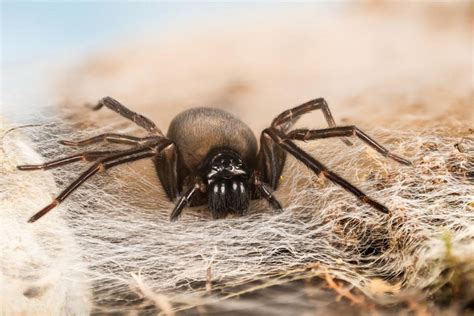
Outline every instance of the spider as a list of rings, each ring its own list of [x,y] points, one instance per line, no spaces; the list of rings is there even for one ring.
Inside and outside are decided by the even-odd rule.
[[[389,213],[388,208],[365,194],[359,189],[329,169],[298,146],[294,141],[309,141],[323,138],[342,137],[342,141],[348,145],[353,144],[344,137],[356,136],[383,155],[405,165],[411,165],[411,162],[392,153],[355,126],[337,126],[326,101],[322,98],[315,99],[283,112],[272,121],[271,126],[261,133],[259,149],[256,137],[247,125],[226,111],[214,108],[199,107],[187,110],[177,115],[171,122],[166,137],[151,120],[131,110],[111,97],[104,97],[92,108],[97,111],[104,106],[112,110],[148,131],[148,136],[142,137],[113,133],[107,133],[77,141],[63,140],[58,143],[66,146],[81,147],[100,142],[106,142],[130,145],[129,149],[113,151],[85,151],[74,155],[37,165],[26,165],[16,166],[21,170],[33,170],[54,168],[79,161],[94,162],[90,167],[60,193],[52,202],[30,218],[28,222],[34,222],[64,201],[71,193],[92,176],[115,166],[147,158],[152,158],[160,181],[169,200],[177,202],[170,216],[170,220],[176,220],[186,206],[207,205],[214,219],[223,218],[229,214],[244,215],[249,207],[250,199],[265,198],[274,209],[282,210],[281,205],[272,192],[277,189],[287,154],[291,155],[309,168],[318,175],[322,175],[356,196],[361,201],[384,213]],[[301,116],[315,110],[322,111],[329,127],[324,129],[290,129]]]

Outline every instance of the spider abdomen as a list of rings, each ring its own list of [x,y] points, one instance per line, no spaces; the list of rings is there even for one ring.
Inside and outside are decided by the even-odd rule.
[[[167,137],[176,143],[182,161],[188,170],[193,170],[200,164],[210,151],[216,148],[227,148],[240,154],[244,162],[249,166],[253,166],[257,153],[257,141],[253,132],[246,124],[231,114],[223,110],[212,108],[208,108],[200,107],[187,110],[177,115],[171,122],[167,133]]]

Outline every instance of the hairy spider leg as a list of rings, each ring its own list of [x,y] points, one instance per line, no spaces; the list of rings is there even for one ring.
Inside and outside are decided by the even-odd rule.
[[[42,164],[32,165],[21,165],[17,166],[18,169],[26,171],[31,170],[46,170],[77,162],[81,161],[86,162],[90,162],[114,154],[120,153],[120,151],[87,151],[89,152],[84,152],[76,154],[62,158],[46,162]]]
[[[183,194],[176,204],[170,216],[170,221],[174,221],[178,219],[181,214],[183,210],[191,201],[194,195],[198,190],[198,186],[194,186],[188,190],[185,194]]]
[[[303,115],[316,110],[321,110],[327,122],[329,127],[337,127],[328,105],[324,98],[316,98],[318,99],[311,100],[300,105],[285,111],[278,115],[272,122],[271,127],[278,129],[282,128],[281,129],[286,132],[291,126],[295,124],[298,119]],[[345,138],[340,139],[348,146],[352,145],[351,141]],[[286,123],[285,127],[282,126]]]
[[[76,141],[68,140],[63,140],[57,141],[63,145],[73,147],[81,147],[97,143],[104,142],[123,144],[132,145],[138,145],[141,143],[159,138],[160,136],[137,137],[129,135],[113,133],[105,133],[85,139]]]
[[[263,131],[266,133],[282,148],[304,164],[318,175],[322,174],[331,181],[339,185],[356,196],[361,201],[370,205],[376,209],[384,213],[389,213],[388,208],[368,196],[359,189],[335,173],[331,171],[325,166],[296,145],[295,143],[288,139],[284,133],[273,128],[270,128]]]
[[[104,97],[99,101],[97,105],[93,107],[93,110],[98,110],[105,106],[113,111],[126,118],[132,121],[139,126],[145,129],[152,134],[156,134],[160,136],[164,136],[160,129],[156,126],[154,122],[146,117],[131,110],[127,108],[127,107],[116,100],[110,97]]]
[[[290,131],[287,135],[288,139],[305,141],[326,138],[346,136],[356,136],[384,156],[405,165],[412,165],[412,163],[406,159],[392,153],[361,130],[355,126],[342,126],[338,127],[323,129],[312,130],[308,129],[298,129]]]
[[[75,190],[91,177],[100,171],[104,171],[118,165],[155,156],[162,150],[173,143],[169,140],[163,138],[152,144],[148,144],[147,146],[141,146],[120,152],[119,153],[104,157],[103,159],[96,163],[84,172],[58,195],[52,202],[37,213],[32,216],[28,221],[30,223],[34,222],[56,207],[62,202]]]

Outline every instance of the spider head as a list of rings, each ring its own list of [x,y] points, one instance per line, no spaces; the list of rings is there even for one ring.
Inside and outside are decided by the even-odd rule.
[[[224,217],[230,213],[236,213],[242,216],[248,208],[250,198],[249,185],[250,171],[237,153],[227,150],[219,150],[211,155],[206,166],[205,178],[207,182],[208,194],[208,200],[209,208],[214,218],[219,218]]]

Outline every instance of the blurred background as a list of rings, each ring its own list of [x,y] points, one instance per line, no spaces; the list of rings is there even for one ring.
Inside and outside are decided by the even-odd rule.
[[[270,118],[282,110],[320,96],[327,99],[337,119],[372,125],[413,124],[430,120],[455,121],[473,119],[469,104],[472,93],[472,29],[472,1],[320,1],[311,3],[187,3],[112,1],[94,2],[30,2],[2,1],[2,114],[14,120],[31,119],[39,109],[48,106],[77,106],[109,95],[150,116],[165,130],[171,118],[180,110],[198,105],[222,107],[240,116],[257,131],[266,126]]]
[[[340,270],[336,277],[347,282],[342,290],[355,289],[375,298],[382,292],[389,307],[395,299],[401,302],[400,310],[427,316],[423,299],[439,292],[441,305],[454,295],[452,316],[472,305],[472,211],[472,193],[472,149],[456,149],[473,139],[473,41],[474,19],[473,2],[464,0],[436,1],[348,1],[287,2],[241,2],[227,3],[116,1],[1,1],[1,92],[0,129],[5,136],[10,126],[28,126],[3,138],[0,153],[0,231],[5,232],[0,280],[0,304],[13,314],[85,314],[101,306],[129,304],[140,278],[131,278],[131,273],[139,273],[153,287],[146,296],[160,302],[154,293],[169,293],[174,307],[187,301],[199,307],[207,288],[208,267],[217,253],[212,272],[223,282],[254,288],[253,278],[266,279],[266,272],[304,266],[309,262]],[[396,153],[414,160],[416,167],[403,169],[387,162],[360,145],[348,148],[332,140],[303,145],[322,161],[374,196],[397,207],[389,225],[366,213],[340,187],[318,183],[309,192],[291,184],[295,177],[311,176],[302,165],[287,168],[283,185],[276,193],[290,210],[278,218],[257,208],[252,221],[231,219],[227,225],[188,216],[174,226],[167,222],[172,203],[164,199],[150,160],[115,169],[82,187],[56,211],[34,226],[25,223],[28,217],[83,170],[84,164],[55,169],[51,172],[19,172],[15,166],[69,154],[74,150],[57,146],[57,139],[88,137],[105,132],[141,133],[111,111],[91,112],[86,106],[108,95],[154,120],[164,132],[174,115],[193,106],[220,107],[237,115],[258,134],[282,111],[317,97],[325,97],[338,124],[356,124]],[[349,314],[364,314],[371,310],[344,299],[321,282],[312,295],[302,283],[249,295],[246,308],[256,314],[289,315],[297,307],[311,315],[317,305],[322,315],[343,313],[325,302],[344,301]],[[385,242],[389,234],[396,245],[360,266],[354,255],[367,259],[358,246],[365,244],[372,255],[372,240]],[[466,269],[450,273],[454,256],[448,258],[448,242],[440,238],[440,230],[450,230],[459,261],[467,262]],[[443,275],[456,275],[468,285],[465,295],[446,286]],[[298,123],[313,128],[326,126],[321,113],[311,113]],[[242,299],[222,304],[216,311],[242,309]],[[337,226],[346,227],[347,219],[362,230],[349,232]],[[386,276],[394,276],[388,284],[373,282]],[[302,226],[307,214],[312,220]]]
[[[68,57],[80,57],[97,49],[107,47],[117,41],[138,36],[143,36],[144,32],[151,36],[158,36],[168,28],[172,28],[186,23],[186,20],[193,19],[199,20],[206,16],[210,9],[223,12],[230,9],[234,11],[249,5],[237,4],[183,3],[143,1],[70,1],[59,2],[45,1],[2,1],[3,53],[2,66],[13,65],[35,64],[42,61]],[[254,8],[259,5],[250,5]]]

